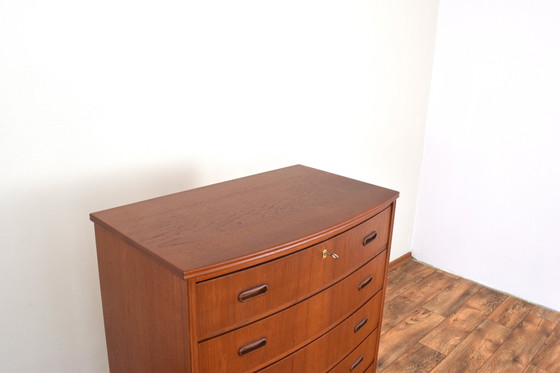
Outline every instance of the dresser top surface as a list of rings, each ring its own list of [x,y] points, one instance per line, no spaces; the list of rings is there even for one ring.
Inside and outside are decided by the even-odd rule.
[[[343,231],[381,211],[398,197],[398,192],[304,166],[297,165],[156,198],[90,214],[92,221],[112,231],[133,245],[153,256],[178,274],[187,277],[214,270],[226,266],[235,266],[242,262],[256,262],[261,258],[288,253],[321,241]]]

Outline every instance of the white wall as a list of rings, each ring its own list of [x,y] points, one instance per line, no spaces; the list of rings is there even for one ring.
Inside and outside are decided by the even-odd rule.
[[[0,238],[0,295],[0,372],[101,372],[107,369],[92,222],[87,219],[90,212],[172,192],[297,163],[301,163],[400,190],[393,257],[409,252],[416,202],[434,37],[437,0],[418,2],[409,1],[205,1],[201,2],[113,0],[109,1],[0,1]]]
[[[560,21],[560,3],[556,1],[532,0],[500,1],[477,0],[473,1],[443,0],[440,6],[432,82],[418,210],[414,234],[413,255],[423,261],[536,303],[560,310],[560,272],[557,267],[560,260],[560,150]]]

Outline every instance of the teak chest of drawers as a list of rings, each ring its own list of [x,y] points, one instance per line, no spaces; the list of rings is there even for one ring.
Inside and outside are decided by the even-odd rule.
[[[393,221],[398,192],[303,166],[293,166],[277,170],[166,196],[91,214],[95,229],[106,338],[110,368],[112,372],[315,372],[375,372]]]

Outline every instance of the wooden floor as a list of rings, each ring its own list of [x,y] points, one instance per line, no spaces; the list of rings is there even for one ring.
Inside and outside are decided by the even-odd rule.
[[[389,272],[377,372],[392,373],[420,373],[424,372],[445,373],[466,373],[473,372],[496,373],[502,372],[549,373],[560,373],[560,314],[419,263],[413,260],[398,265]]]

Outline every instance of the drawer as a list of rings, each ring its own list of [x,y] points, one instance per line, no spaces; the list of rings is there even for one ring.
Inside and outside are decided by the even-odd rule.
[[[259,368],[271,362],[278,357],[290,353],[323,334],[363,305],[378,292],[377,303],[381,299],[379,291],[383,284],[384,269],[386,258],[386,250],[346,278],[314,296],[280,312],[241,328],[199,343],[199,360],[202,372],[226,371],[231,372],[243,372]],[[374,314],[365,321],[362,329],[375,328],[378,321],[378,314]],[[362,288],[359,284],[366,284]]]
[[[356,351],[364,352],[364,359],[355,365],[353,372],[364,372],[371,361],[377,345],[377,334],[376,329],[379,319],[379,314],[381,306],[381,293],[371,300],[347,319],[332,330],[315,341],[285,358],[259,372],[274,373],[325,372],[336,364],[333,371],[340,372],[348,372],[351,366],[356,362],[360,355],[354,356]],[[369,322],[356,332],[354,330],[367,316]],[[338,363],[339,358],[348,355],[342,362]],[[366,358],[366,351],[362,350],[372,348]],[[352,351],[359,343],[357,350]]]
[[[378,343],[378,335],[377,331],[374,331],[353,351],[334,368],[328,372],[331,373],[348,373],[346,372],[361,373],[366,372],[367,369],[374,361]]]
[[[385,249],[388,243],[391,214],[391,208],[387,208],[379,214],[357,226],[326,241],[290,255],[244,270],[232,274],[201,282],[196,285],[196,310],[198,339],[202,340],[212,337],[262,318],[312,295],[344,277]],[[338,260],[328,256],[323,258],[323,250],[339,255]]]

